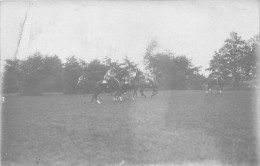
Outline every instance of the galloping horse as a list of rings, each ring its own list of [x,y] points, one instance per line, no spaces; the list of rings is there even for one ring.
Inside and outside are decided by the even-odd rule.
[[[209,92],[212,94],[213,93],[212,89],[214,86],[218,86],[219,87],[219,91],[218,94],[221,94],[223,90],[224,84],[224,80],[220,75],[217,79],[213,78],[208,78],[203,81],[202,80],[202,84],[206,83],[207,85],[207,89],[206,93],[210,93]]]
[[[136,71],[136,75],[131,79],[130,78],[130,83],[122,83],[120,87],[115,95],[115,103],[119,97],[120,98],[122,94],[128,91],[134,90],[134,92],[132,98],[134,101],[135,97],[136,95],[137,97],[137,91],[139,87],[139,79],[141,72],[141,71],[137,69]],[[121,101],[122,103],[122,100]]]
[[[113,91],[117,91],[121,85],[122,78],[124,75],[128,75],[128,73],[126,69],[124,69],[120,71],[117,75],[113,77],[108,81],[108,85]],[[92,105],[95,99],[98,104],[102,104],[101,103],[97,98],[97,96],[105,90],[107,85],[102,83],[103,81],[104,80],[99,80],[101,81],[96,82],[95,87],[94,94],[91,101]]]
[[[219,76],[217,77],[219,78],[213,78],[209,77],[206,79],[202,81],[202,84],[206,83],[207,85],[207,89],[206,93],[210,93],[209,92],[212,94],[213,93],[212,88],[215,86],[219,87],[219,91],[218,94],[221,94],[223,90],[225,84],[231,72],[230,70],[226,69],[225,69],[223,73]]]
[[[144,79],[140,79],[139,85],[140,91],[139,89],[140,94],[144,97],[147,97],[144,93],[145,88],[146,89],[150,89],[151,88],[153,92],[151,96],[151,98],[156,95],[158,94],[159,82],[159,77],[157,77],[153,79],[148,78],[147,81],[143,78]]]

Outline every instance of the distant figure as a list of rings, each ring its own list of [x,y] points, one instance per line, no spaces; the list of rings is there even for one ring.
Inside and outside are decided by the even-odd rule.
[[[212,94],[213,93],[212,89],[214,86],[218,86],[219,88],[219,92],[217,93],[221,94],[222,93],[225,81],[223,78],[223,74],[222,73],[218,71],[215,71],[211,73],[208,77],[208,78],[202,81],[202,84],[206,83],[207,87],[207,89],[206,93],[210,93],[209,92]]]
[[[85,76],[83,75],[81,75],[78,80],[77,85],[79,88],[80,84],[82,84],[85,79]]]
[[[215,80],[218,85],[218,80],[220,76],[220,72],[217,70],[215,71],[214,72],[210,74],[208,78],[211,78]]]

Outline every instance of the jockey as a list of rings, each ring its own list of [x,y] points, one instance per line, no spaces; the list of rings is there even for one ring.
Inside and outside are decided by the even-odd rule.
[[[133,69],[134,68],[130,68],[126,71],[128,71],[128,75],[127,75],[124,77],[125,81],[125,83],[130,85],[131,87],[131,80],[136,76],[137,72],[137,68]]]
[[[211,74],[210,73],[210,77],[217,81],[218,84],[218,79],[220,76],[220,72],[217,70],[215,71]]]
[[[131,78],[133,78],[136,74],[135,72],[134,74],[133,68],[136,66],[134,66],[130,63],[128,62],[126,62],[119,65],[124,67],[123,68],[127,70],[128,74],[129,75],[125,75],[122,79],[123,79],[125,84],[127,84],[131,85]]]
[[[124,84],[129,84],[130,86],[130,82],[131,78],[130,75],[131,69],[128,67],[126,67],[128,74],[123,76],[125,77],[121,78],[124,80]]]
[[[130,69],[129,74],[130,78],[134,78],[136,76],[137,72],[137,68],[135,68],[131,70]]]
[[[152,83],[150,82],[154,81],[154,76],[151,74],[147,73],[145,76],[145,79],[147,83]]]
[[[104,76],[104,79],[102,83],[105,84],[107,84],[107,89],[108,87],[108,83],[112,77],[113,77],[117,74],[115,74],[115,69],[113,65],[111,68],[110,66],[110,68],[106,73]]]

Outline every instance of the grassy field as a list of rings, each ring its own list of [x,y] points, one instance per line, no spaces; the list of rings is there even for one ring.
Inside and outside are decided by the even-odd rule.
[[[124,96],[124,101],[121,105],[113,103],[112,97],[107,94],[100,95],[101,105],[96,104],[90,105],[91,95],[76,96],[56,95],[29,97],[31,96],[8,96],[3,106],[2,115],[2,165],[34,165],[45,166],[49,165],[56,166],[111,165],[144,165],[243,165],[258,165],[256,149],[257,145],[256,128],[256,96],[253,91],[231,91],[225,92],[221,95],[207,95],[202,91],[160,91],[156,98],[142,98],[132,101],[129,94]]]

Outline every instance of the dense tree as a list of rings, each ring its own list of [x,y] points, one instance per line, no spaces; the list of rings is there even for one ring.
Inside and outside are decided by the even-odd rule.
[[[44,82],[44,91],[52,92],[57,91],[55,92],[59,91],[59,92],[63,91],[63,68],[61,60],[59,59],[57,55],[53,55],[55,56],[45,56],[43,60],[43,71],[42,71],[45,77]]]
[[[242,65],[241,65],[245,72],[245,77],[248,79],[255,79],[257,76],[257,70],[259,67],[259,62],[257,60],[257,53],[259,53],[259,35],[256,35],[247,41],[247,48],[246,52],[247,54],[242,61]]]
[[[154,53],[153,50],[158,46],[158,42],[152,41],[148,46],[146,50],[146,52],[144,56],[144,61],[146,65],[146,69],[150,71],[150,73],[151,73],[156,76],[160,75],[161,83],[161,85],[160,85],[162,89],[187,89],[193,87],[200,88],[197,86],[193,86],[190,84],[196,83],[194,84],[199,84],[200,77],[195,77],[194,73],[199,71],[199,67],[194,67],[190,59],[183,55],[182,56],[178,56],[173,53],[169,51],[160,52],[158,53]],[[188,80],[191,79],[192,78],[192,80]]]
[[[150,70],[155,68],[157,63],[156,64],[156,59],[154,57],[154,51],[158,46],[158,42],[156,40],[152,40],[148,45],[146,49],[146,51],[144,57],[144,64],[146,68],[146,69]]]
[[[21,67],[21,61],[15,58],[13,59],[7,59],[6,62],[4,69],[3,84],[3,92],[8,93],[16,93],[20,92],[22,85],[22,80],[23,78],[21,74],[22,74]]]
[[[219,70],[217,71],[223,72],[227,70],[231,71],[234,83],[237,86],[245,80],[249,80],[255,78],[256,78],[257,70],[257,48],[259,48],[259,35],[254,37],[247,41],[243,40],[236,32],[231,32],[229,38],[225,40],[224,44],[219,50],[215,52],[215,54],[210,62],[210,66],[209,70],[214,71]]]
[[[74,56],[68,58],[67,59],[64,65],[64,93],[67,94],[76,93],[77,91],[77,86],[78,78],[81,76],[82,72],[82,65],[81,67],[82,61],[81,64],[79,59],[78,59]]]
[[[44,57],[38,52],[23,60],[13,59],[7,59],[6,62],[4,74],[4,92],[19,92],[23,94],[27,94],[36,95],[40,94],[45,91],[62,91],[62,78],[63,72],[61,60],[56,56],[46,56]]]
[[[43,92],[49,92],[62,91],[70,94],[75,93],[79,90],[82,91],[82,89],[77,89],[77,83],[80,76],[84,75],[86,79],[83,86],[83,91],[89,93],[93,91],[94,85],[96,82],[102,80],[107,70],[113,65],[119,73],[123,66],[116,61],[113,61],[108,57],[103,61],[96,59],[88,63],[73,56],[67,59],[65,63],[63,64],[57,55],[51,56],[46,55],[44,56],[38,52],[23,60],[11,59],[6,60],[6,64],[4,69],[3,90],[5,92],[20,92],[24,94],[33,95],[41,94]],[[159,43],[154,39],[147,47],[144,57],[145,68],[147,72],[159,77],[160,75],[160,89],[202,89],[200,82],[205,76],[198,74],[200,67],[194,66],[191,60],[184,55],[179,56],[169,51],[158,52]],[[257,62],[257,51],[259,51],[259,35],[255,36],[247,41],[244,40],[234,32],[232,32],[227,40],[225,40],[223,47],[216,51],[211,61],[209,70],[213,71],[216,70],[223,72],[230,70],[235,83],[238,84],[241,80],[251,80],[257,78],[257,69],[259,65]],[[126,56],[123,63],[129,66],[138,66],[127,57]]]
[[[44,80],[46,77],[46,75],[44,75],[43,64],[43,59],[42,55],[38,52],[28,57],[26,60],[22,61],[21,66],[22,75],[23,79],[22,86],[22,92],[23,94],[32,95],[38,95],[42,93],[43,91],[43,85]]]

